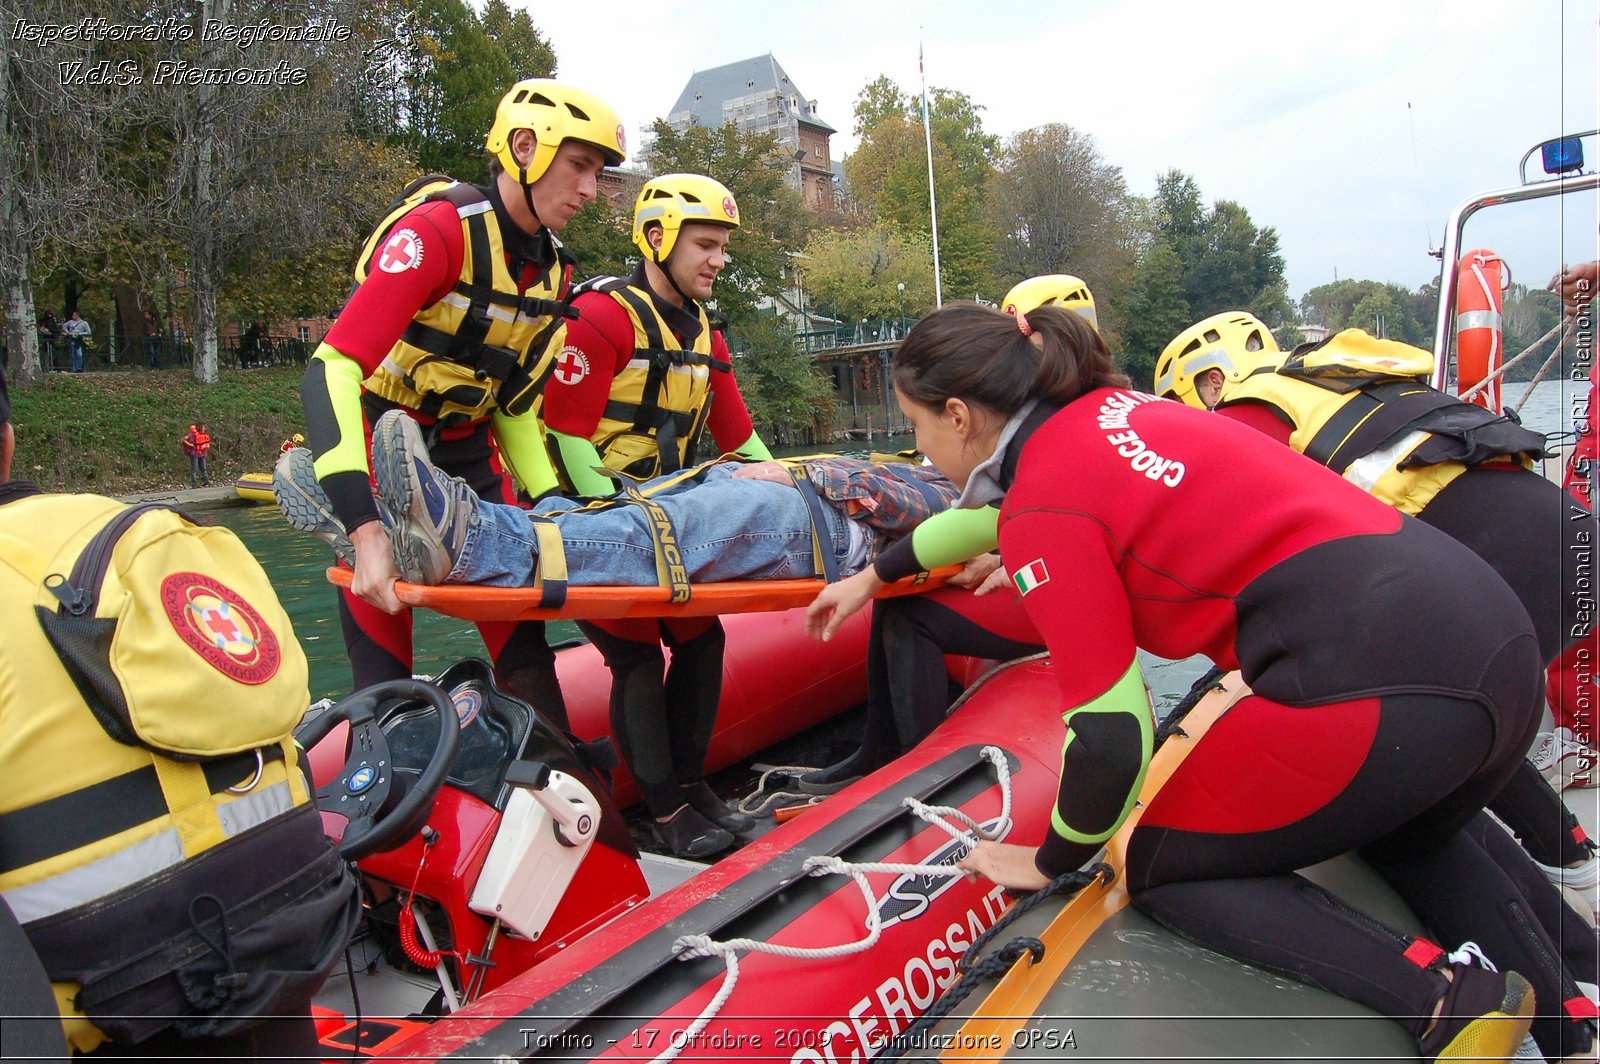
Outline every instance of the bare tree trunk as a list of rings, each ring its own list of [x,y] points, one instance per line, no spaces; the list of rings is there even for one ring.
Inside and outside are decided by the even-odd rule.
[[[219,207],[218,197],[217,148],[219,138],[217,88],[207,83],[196,88],[194,137],[193,212],[199,223],[193,231],[190,269],[194,348],[192,371],[194,381],[214,384],[218,379],[218,338],[216,326],[216,305],[222,270],[221,249],[218,245],[217,226],[208,222],[215,218]],[[228,23],[233,5],[231,0],[204,0],[204,19]],[[202,49],[203,66],[217,69],[224,64],[223,44],[212,42]]]
[[[19,276],[8,275],[4,285],[4,310],[6,318],[4,335],[6,347],[6,376],[10,382],[23,384],[35,382],[42,374],[35,325],[35,307],[25,259]]]
[[[31,383],[41,375],[32,293],[29,275],[30,254],[20,213],[23,208],[19,183],[7,178],[0,181],[0,286],[4,291],[7,379],[19,384]],[[12,82],[12,48],[9,35],[0,40],[0,175],[10,175],[14,163],[12,138],[15,134],[8,116],[15,87]]]
[[[211,226],[199,225],[193,233],[190,279],[193,349],[192,378],[201,383],[215,383],[218,379],[218,338],[216,326],[216,307],[218,290],[216,234]],[[196,218],[209,218],[214,208],[214,191],[212,185],[212,153],[214,142],[211,133],[207,128],[196,146],[194,201]]]

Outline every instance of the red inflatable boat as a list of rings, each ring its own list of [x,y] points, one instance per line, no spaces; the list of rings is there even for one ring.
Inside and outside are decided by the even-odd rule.
[[[392,958],[403,949],[413,984],[435,964],[442,989],[420,1016],[355,1017],[349,1004],[318,1014],[327,1060],[386,1055],[411,1059],[722,1059],[859,1060],[912,1021],[955,979],[955,960],[999,917],[1006,900],[995,886],[920,868],[950,865],[966,852],[961,817],[999,837],[1042,839],[1057,780],[1062,728],[1049,664],[1030,660],[1002,668],[973,689],[946,723],[916,750],[672,888],[651,896],[641,860],[610,797],[567,742],[493,689],[485,673],[442,676],[441,686],[456,686],[449,724],[430,707],[400,702],[374,710],[399,775],[415,774],[421,794],[440,765],[435,743],[461,744],[446,756],[451,778],[427,804],[422,835],[360,861],[369,897],[369,940]],[[762,672],[792,713],[803,715],[827,669],[820,664],[838,641],[779,649]],[[724,752],[743,748],[802,725],[751,721],[718,730]],[[345,797],[352,784],[365,785],[358,753],[339,770],[318,770],[319,795]],[[960,810],[948,829],[918,819],[904,799]],[[741,940],[723,954],[686,957],[685,935],[700,945]],[[849,949],[871,935],[866,885],[879,929],[870,949]],[[462,691],[482,695],[467,721]],[[817,875],[817,857],[849,864]],[[771,944],[799,955],[766,952],[742,940]],[[729,654],[741,641],[730,616]],[[359,714],[353,719],[358,735],[370,735]],[[339,975],[327,989],[344,994]]]

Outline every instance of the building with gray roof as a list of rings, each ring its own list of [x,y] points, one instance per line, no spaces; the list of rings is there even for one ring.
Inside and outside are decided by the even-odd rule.
[[[742,131],[772,134],[791,155],[792,163],[787,179],[811,209],[826,209],[837,205],[836,185],[829,141],[834,128],[817,116],[817,101],[804,96],[771,53],[692,74],[666,121],[679,133],[694,125],[717,128],[731,121]]]

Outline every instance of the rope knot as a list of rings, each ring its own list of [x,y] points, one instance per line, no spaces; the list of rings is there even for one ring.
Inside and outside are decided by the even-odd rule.
[[[803,870],[811,876],[820,876],[830,874],[849,875],[851,870],[849,865],[836,855],[817,855],[806,858],[802,865]]]
[[[673,942],[672,951],[680,960],[686,960],[716,956],[721,952],[720,944],[705,934],[691,934],[681,936]]]
[[[1025,953],[1029,955],[1030,966],[1039,962],[1045,954],[1045,946],[1039,939],[1028,936],[1018,936],[1007,943],[994,955],[1002,959],[1007,969]]]

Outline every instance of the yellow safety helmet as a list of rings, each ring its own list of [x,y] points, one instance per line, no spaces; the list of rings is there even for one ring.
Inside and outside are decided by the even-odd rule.
[[[304,445],[305,439],[303,433],[296,432],[291,437],[291,442],[296,446]]]
[[[734,230],[740,226],[738,206],[730,191],[718,181],[704,175],[675,173],[658,176],[643,185],[636,202],[632,230],[632,240],[646,258],[661,264],[670,256],[683,223],[717,224]],[[645,233],[649,224],[659,224],[663,231],[660,248],[652,248]]]
[[[1008,291],[1002,301],[1004,312],[1010,314],[1027,313],[1042,305],[1055,305],[1075,311],[1082,316],[1098,331],[1098,323],[1094,300],[1090,289],[1082,279],[1073,275],[1056,274],[1036,276],[1020,282]]]
[[[1159,396],[1174,398],[1200,409],[1205,408],[1196,388],[1195,379],[1211,368],[1221,369],[1228,381],[1237,382],[1264,365],[1276,365],[1281,359],[1281,352],[1269,328],[1256,317],[1246,312],[1230,311],[1211,316],[1185,329],[1168,344],[1157,361],[1153,391]]]
[[[617,111],[593,94],[550,79],[527,79],[517,82],[500,101],[493,124],[486,138],[486,149],[525,187],[545,175],[562,141],[574,139],[599,149],[609,166],[617,166],[625,159],[625,132]],[[511,147],[512,132],[523,127],[532,131],[538,143],[526,169],[517,162]]]

